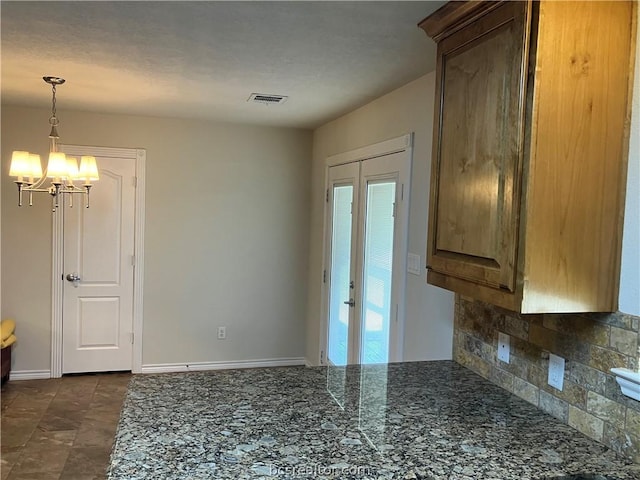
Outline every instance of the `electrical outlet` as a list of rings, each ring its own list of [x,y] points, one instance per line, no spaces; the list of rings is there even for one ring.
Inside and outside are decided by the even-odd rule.
[[[505,363],[510,363],[510,336],[500,332],[499,334],[497,355],[499,360]]]
[[[218,328],[217,335],[218,339],[222,340],[226,339],[226,327],[224,326],[219,326]]]
[[[550,353],[549,361],[548,380],[548,384],[560,391],[564,390],[563,389],[563,385],[565,365],[565,359]]]

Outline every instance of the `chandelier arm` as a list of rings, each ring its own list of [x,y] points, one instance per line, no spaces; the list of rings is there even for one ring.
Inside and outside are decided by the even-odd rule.
[[[85,186],[81,187],[67,184],[63,186],[63,190],[61,190],[61,193],[78,194],[82,194],[86,193]]]
[[[51,190],[48,188],[37,188],[27,187],[23,187],[22,190],[28,192],[47,193],[51,193]]]
[[[43,175],[40,179],[39,179],[32,185],[28,187],[31,190],[36,191],[43,186],[47,179],[47,173],[46,169]],[[44,190],[47,191],[49,190]]]

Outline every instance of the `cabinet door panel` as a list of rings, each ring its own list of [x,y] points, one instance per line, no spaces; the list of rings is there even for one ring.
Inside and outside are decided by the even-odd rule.
[[[526,39],[525,22],[529,5],[524,2],[509,2],[476,20],[473,24],[443,40],[438,47],[439,116],[436,133],[430,220],[429,265],[433,270],[499,288],[514,290],[516,261],[520,185],[518,180],[522,162],[522,154]]]

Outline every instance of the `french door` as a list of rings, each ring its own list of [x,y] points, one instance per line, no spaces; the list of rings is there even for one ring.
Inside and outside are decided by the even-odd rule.
[[[331,365],[387,363],[401,360],[403,299],[407,246],[409,157],[404,151],[378,157],[330,167],[328,173],[325,284],[326,323],[327,327],[326,360]]]
[[[356,287],[355,282],[356,263],[355,246],[358,235],[356,223],[359,188],[360,162],[348,164],[329,168],[329,186],[327,198],[329,205],[328,211],[330,216],[329,227],[330,244],[329,267],[324,273],[325,279],[329,284],[327,359],[332,365],[345,365],[350,362],[353,350]]]

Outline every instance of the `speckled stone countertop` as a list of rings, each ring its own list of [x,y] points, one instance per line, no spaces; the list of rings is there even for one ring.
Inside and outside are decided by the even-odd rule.
[[[640,465],[634,464],[454,362],[418,362],[384,366],[311,368],[297,367],[133,376],[122,412],[108,476],[110,480],[230,479],[349,479],[526,480],[572,478],[600,479],[599,474],[621,480],[640,480]]]

